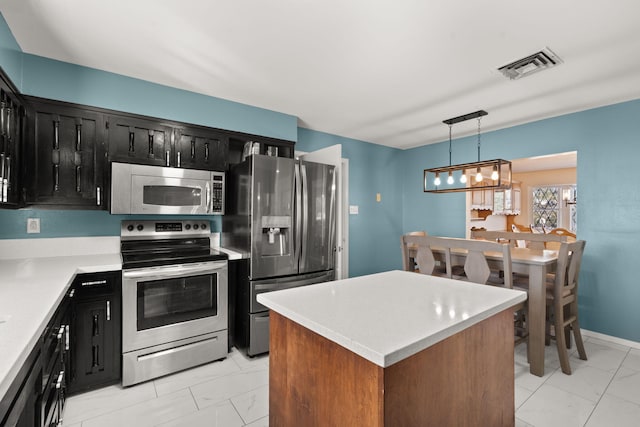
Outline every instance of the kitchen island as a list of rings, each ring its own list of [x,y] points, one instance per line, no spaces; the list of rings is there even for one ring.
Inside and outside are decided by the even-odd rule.
[[[271,426],[294,426],[353,425],[372,426],[513,425],[515,420],[513,353],[513,307],[527,299],[523,292],[401,271],[383,273],[258,295],[258,301],[271,309],[269,412]]]

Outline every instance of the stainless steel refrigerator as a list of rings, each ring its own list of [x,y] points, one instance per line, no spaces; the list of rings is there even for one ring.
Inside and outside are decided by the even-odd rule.
[[[232,167],[227,178],[227,212],[223,218],[222,245],[250,254],[248,260],[235,267],[235,278],[230,278],[230,284],[235,279],[236,290],[234,311],[233,342],[237,347],[245,349],[250,356],[268,351],[269,333],[269,310],[257,302],[256,297],[259,293],[329,281],[334,279],[336,210],[335,172],[334,166],[280,157],[253,154],[241,163]]]

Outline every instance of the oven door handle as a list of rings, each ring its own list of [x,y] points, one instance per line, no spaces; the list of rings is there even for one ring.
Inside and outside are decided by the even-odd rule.
[[[206,263],[186,264],[167,266],[127,270],[123,270],[123,278],[131,278],[129,279],[143,278],[152,279],[157,278],[184,277],[190,275],[201,273],[211,273],[226,267],[226,262],[216,262],[212,263]]]

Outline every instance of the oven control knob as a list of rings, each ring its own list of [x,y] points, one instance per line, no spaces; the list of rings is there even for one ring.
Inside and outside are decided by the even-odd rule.
[[[132,231],[134,230],[134,226],[130,224],[130,225],[127,226],[127,230],[131,232]]]
[[[199,226],[198,224],[194,224],[193,226],[194,230],[196,230],[200,227]]]
[[[190,224],[185,224],[185,228],[186,230],[190,230],[191,226]]]
[[[203,223],[201,226],[201,229],[205,230],[207,227],[207,225]]]
[[[144,228],[145,227],[141,224],[139,224],[138,226],[137,224],[137,229],[138,231],[142,231]]]

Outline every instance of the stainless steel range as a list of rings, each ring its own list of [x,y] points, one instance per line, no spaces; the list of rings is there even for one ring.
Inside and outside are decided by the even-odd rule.
[[[122,298],[123,352],[123,386],[131,385],[201,364],[227,357],[228,323],[227,303],[228,295],[228,272],[226,255],[211,248],[209,222],[201,220],[163,220],[159,221],[123,221],[121,225],[121,250],[123,262]]]

